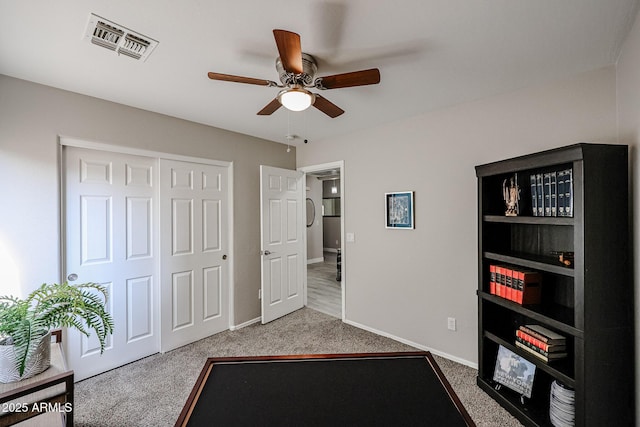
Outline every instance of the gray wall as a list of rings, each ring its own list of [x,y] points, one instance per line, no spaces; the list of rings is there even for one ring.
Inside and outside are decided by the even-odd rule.
[[[24,293],[43,283],[61,280],[60,257],[58,167],[58,135],[99,142],[169,153],[234,162],[234,221],[235,267],[234,302],[235,318],[231,320],[237,325],[260,316],[260,305],[257,297],[260,286],[259,164],[295,169],[295,150],[288,154],[284,145],[125,106],[0,75],[0,184],[2,203],[0,218],[0,293]]]
[[[346,301],[346,321],[396,338],[471,365],[477,364],[477,214],[475,165],[583,141],[616,142],[616,94],[615,67],[608,67],[558,81],[432,112],[336,138],[313,142],[298,148],[297,167],[344,160],[345,232],[355,234],[355,242],[343,246]],[[415,230],[389,230],[384,227],[384,192],[415,190]],[[457,332],[447,330],[447,317],[457,318]]]
[[[616,67],[617,77],[618,121],[619,142],[630,145],[630,155],[631,177],[630,183],[633,218],[632,227],[633,232],[632,239],[634,250],[633,265],[635,296],[635,327],[636,359],[640,352],[640,268],[638,264],[638,257],[640,245],[640,218],[638,214],[640,210],[640,173],[637,168],[640,163],[639,149],[640,145],[640,14],[636,19],[635,23],[625,42]],[[640,422],[640,367],[636,365],[636,422]]]

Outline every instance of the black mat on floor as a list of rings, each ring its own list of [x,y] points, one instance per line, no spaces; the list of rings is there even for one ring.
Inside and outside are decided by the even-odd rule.
[[[456,427],[474,425],[429,352],[410,353],[343,355],[285,356],[266,358],[213,358],[208,360],[175,426],[434,426]]]

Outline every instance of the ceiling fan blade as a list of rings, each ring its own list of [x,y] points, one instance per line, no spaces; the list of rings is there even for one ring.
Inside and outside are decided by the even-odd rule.
[[[270,115],[274,112],[279,108],[280,108],[281,104],[277,98],[275,98],[261,110],[256,114],[259,115]]]
[[[268,86],[276,85],[275,83],[268,80],[259,79],[232,75],[210,72],[209,71],[208,76],[211,79],[232,82],[251,84],[257,85]]]
[[[300,36],[296,33],[284,30],[274,29],[273,31],[280,58],[284,69],[288,72],[296,74],[300,74],[303,72],[302,55]]]
[[[327,76],[316,79],[319,84],[315,84],[317,88],[324,89],[331,89],[349,87],[366,85],[377,84],[380,82],[380,71],[376,68],[371,69]]]
[[[332,118],[338,117],[345,112],[343,110],[325,98],[317,94],[315,96],[315,101],[313,105],[315,107]]]

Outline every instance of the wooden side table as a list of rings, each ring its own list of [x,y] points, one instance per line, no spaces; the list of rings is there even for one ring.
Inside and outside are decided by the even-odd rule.
[[[0,384],[0,426],[8,426],[25,421],[24,426],[47,425],[45,426],[57,425],[73,427],[74,381],[74,372],[67,367],[62,346],[62,334],[60,329],[52,332],[51,355],[51,366],[43,372],[28,379],[8,384]]]

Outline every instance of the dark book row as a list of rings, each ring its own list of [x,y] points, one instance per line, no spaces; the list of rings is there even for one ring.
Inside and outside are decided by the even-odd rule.
[[[572,168],[541,173],[530,174],[532,216],[560,217],[573,217],[573,172]]]

